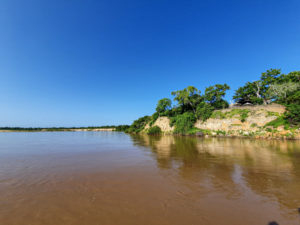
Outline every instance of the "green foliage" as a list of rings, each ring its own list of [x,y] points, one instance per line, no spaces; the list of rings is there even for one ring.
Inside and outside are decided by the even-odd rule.
[[[225,136],[226,135],[226,131],[221,130],[217,130],[216,133],[217,135],[221,136]]]
[[[150,117],[146,116],[134,121],[132,125],[127,129],[123,128],[128,132],[138,133],[143,129],[148,122],[151,127],[159,116],[166,116],[170,118],[170,125],[175,127],[174,133],[183,134],[193,133],[197,131],[193,126],[197,118],[204,121],[210,118],[216,118],[220,119],[237,117],[243,122],[247,120],[250,110],[246,109],[233,109],[226,112],[215,109],[223,109],[228,107],[228,103],[224,98],[226,91],[231,88],[226,84],[216,84],[205,89],[205,94],[201,96],[200,90],[193,86],[189,86],[181,90],[175,91],[171,93],[174,97],[177,104],[171,108],[172,103],[170,99],[164,98],[158,101],[156,108],[156,112]],[[261,74],[260,80],[252,82],[248,82],[243,86],[236,90],[233,98],[236,102],[241,104],[250,103],[256,105],[276,102],[287,106],[287,112],[277,120],[270,124],[276,126],[281,123],[287,128],[289,124],[296,125],[300,124],[299,114],[300,96],[300,71],[295,71],[288,74],[281,74],[280,69],[271,69]],[[279,114],[268,112],[267,116],[279,116]],[[252,127],[257,125],[251,124]]]
[[[177,117],[172,119],[174,120],[172,122],[175,126],[174,133],[177,134],[187,134],[189,130],[191,130],[194,126],[195,121],[196,123],[196,118],[194,114],[190,112],[185,112],[184,114],[176,116]]]
[[[248,117],[248,112],[250,111],[244,110],[243,110],[240,115],[240,118],[241,122],[245,122],[247,117]]]
[[[174,96],[174,100],[177,101],[179,106],[182,107],[183,111],[186,112],[190,110],[192,110],[195,114],[197,104],[199,104],[203,99],[200,94],[201,93],[198,89],[193,86],[188,86],[188,87],[182,90],[172,92],[171,94]]]
[[[149,124],[149,126],[152,126],[158,118],[159,116],[159,115],[157,112],[153,114],[151,118],[151,120]]]
[[[148,129],[147,134],[152,135],[157,135],[162,133],[161,128],[157,126],[152,126],[154,127],[151,127]]]
[[[250,111],[249,109],[232,109],[232,110],[225,112],[223,112],[219,110],[214,111],[211,116],[211,118],[219,119],[232,118],[238,115],[239,115],[241,122],[244,122],[248,116],[248,115]]]
[[[287,103],[288,100],[287,97],[290,97],[294,95],[294,91],[295,92],[300,89],[300,83],[288,82],[284,82],[286,83],[277,84],[279,83],[272,84],[270,85],[268,90],[267,93],[268,94],[270,99],[274,99],[275,100],[282,103]]]
[[[253,128],[258,126],[256,123],[252,123],[251,126]]]
[[[203,120],[201,121],[205,121],[210,118],[212,114],[214,109],[212,105],[209,104],[204,102],[202,102],[197,106],[196,111],[196,116],[197,118]]]
[[[257,105],[259,105],[263,103],[263,100],[257,96],[256,91],[256,86],[254,82],[248,82],[243,86],[241,87],[236,90],[234,95],[233,98],[235,101],[236,102],[241,104],[250,103]]]
[[[228,106],[228,102],[226,102],[223,98],[225,95],[227,90],[231,89],[230,88],[227,84],[216,84],[205,89],[205,93],[204,97],[205,101],[209,102],[215,109],[220,109],[227,108]]]
[[[278,128],[280,126],[284,126],[288,125],[288,123],[284,117],[282,116],[281,116],[276,119],[272,121],[271,121],[265,125],[265,127],[272,126],[270,127]]]
[[[269,111],[267,111],[267,117],[271,117],[274,116],[278,117],[281,115],[277,112]]]
[[[300,125],[300,105],[298,104],[291,104],[287,106],[287,110],[284,115],[285,120],[287,120],[290,124],[295,125]]]
[[[202,132],[202,130],[195,127],[194,127],[190,129],[189,129],[187,133],[189,135],[194,135],[199,132]]]
[[[132,125],[127,130],[127,132],[132,133],[138,133],[143,130],[147,123],[150,122],[151,118],[150,116],[145,116],[143,117],[142,117],[134,121]]]
[[[171,107],[172,103],[170,99],[166,98],[162,98],[164,99],[160,99],[157,104],[156,111],[158,114],[158,116],[163,113],[170,109],[171,109]]]
[[[291,104],[296,104],[300,105],[300,90],[298,90],[294,92],[287,96],[286,100],[283,102],[288,105]]]
[[[234,94],[233,98],[236,102],[241,104],[250,103],[256,105],[264,103],[265,104],[269,103],[273,101],[283,104],[292,104],[298,98],[300,94],[296,94],[300,89],[300,71],[295,71],[290,73],[286,75],[281,73],[280,69],[270,69],[263,73],[262,74],[260,80],[253,82],[248,82],[243,86],[237,89]]]
[[[115,131],[124,132],[126,132],[129,128],[131,126],[127,125],[118,125],[120,126],[116,126]]]
[[[211,116],[211,118],[216,119],[225,119],[226,118],[226,114],[221,112],[220,110],[217,110],[213,112]]]
[[[260,79],[262,83],[262,86],[264,90],[261,90],[265,93],[267,91],[267,87],[271,84],[275,83],[278,79],[281,73],[281,70],[279,69],[269,69],[271,70],[266,70],[268,71],[262,73],[261,75],[261,79]]]

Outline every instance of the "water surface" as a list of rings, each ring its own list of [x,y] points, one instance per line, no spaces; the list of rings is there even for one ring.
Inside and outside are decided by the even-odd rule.
[[[296,209],[300,207],[300,144],[296,141],[279,141],[240,139],[207,139],[188,137],[128,135],[116,132],[47,132],[25,133],[0,133],[0,224],[7,225],[112,225],[158,224],[167,225],[187,224],[220,225],[264,225],[276,220],[279,224],[300,224],[300,217]]]

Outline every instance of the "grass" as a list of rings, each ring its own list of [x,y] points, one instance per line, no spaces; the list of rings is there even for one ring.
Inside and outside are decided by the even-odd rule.
[[[221,119],[232,118],[239,115],[241,122],[245,122],[247,118],[250,111],[249,109],[233,109],[227,112],[223,112],[219,110],[213,112],[211,118],[217,119]]]
[[[289,124],[288,123],[284,118],[285,117],[281,116],[277,118],[276,119],[271,121],[265,125],[265,127],[272,126],[270,127],[278,128],[280,126],[284,126],[286,130],[287,129],[289,128]]]
[[[270,117],[274,116],[278,117],[281,115],[277,112],[267,111],[267,115],[265,116]]]

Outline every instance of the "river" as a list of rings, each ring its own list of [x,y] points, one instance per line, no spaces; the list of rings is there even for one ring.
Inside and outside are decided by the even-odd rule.
[[[0,133],[0,224],[7,225],[133,225],[137,224],[158,225],[178,225],[185,224],[194,225],[267,225],[272,220],[281,225],[300,225],[300,215],[298,211],[300,204],[300,141],[289,141],[219,138],[206,138],[163,136],[131,135],[117,132],[99,132],[22,132]]]

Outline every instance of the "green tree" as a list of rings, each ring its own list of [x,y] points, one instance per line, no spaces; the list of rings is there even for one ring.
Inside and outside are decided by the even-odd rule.
[[[257,97],[262,99],[264,104],[266,104],[270,102],[270,98],[269,97],[268,92],[270,85],[275,84],[278,80],[279,76],[280,78],[281,70],[279,69],[271,69],[264,72],[262,73],[259,81],[254,82],[256,87],[256,93]]]
[[[254,104],[262,104],[263,102],[261,98],[257,97],[255,89],[255,84],[252,82],[248,82],[243,86],[241,87],[236,90],[234,95],[233,98],[237,103],[244,104],[248,102]]]
[[[300,83],[300,71],[293,71],[286,75],[287,74],[281,74],[278,78],[277,84],[278,83],[288,83],[286,82]]]
[[[253,82],[248,82],[243,86],[236,90],[235,94],[232,98],[237,102],[243,104],[247,102],[249,102],[253,104],[268,104],[271,100],[269,92],[268,94],[269,87],[279,81],[280,77],[282,77],[280,69],[271,69],[264,72],[262,73],[260,78],[261,79]]]
[[[183,111],[187,111],[192,110],[195,114],[196,112],[196,108],[197,104],[204,100],[202,99],[201,95],[201,93],[198,89],[193,86],[188,86],[188,87],[182,90],[172,92],[171,94],[174,96],[174,100],[178,102],[179,106],[183,107]]]
[[[156,111],[158,114],[158,116],[162,115],[160,114],[165,112],[170,109],[171,109],[172,102],[171,101],[169,98],[162,98],[164,99],[160,99],[157,104]]]
[[[223,98],[225,95],[227,90],[231,89],[230,88],[227,84],[216,84],[205,89],[205,93],[204,97],[205,101],[209,102],[215,109],[219,109],[228,107],[228,103]]]
[[[288,103],[289,98],[288,97],[294,94],[294,92],[300,89],[300,83],[290,82],[285,82],[287,83],[271,84],[269,87],[268,92],[267,90],[267,95],[269,95],[269,98],[272,99],[276,100],[281,103]]]

